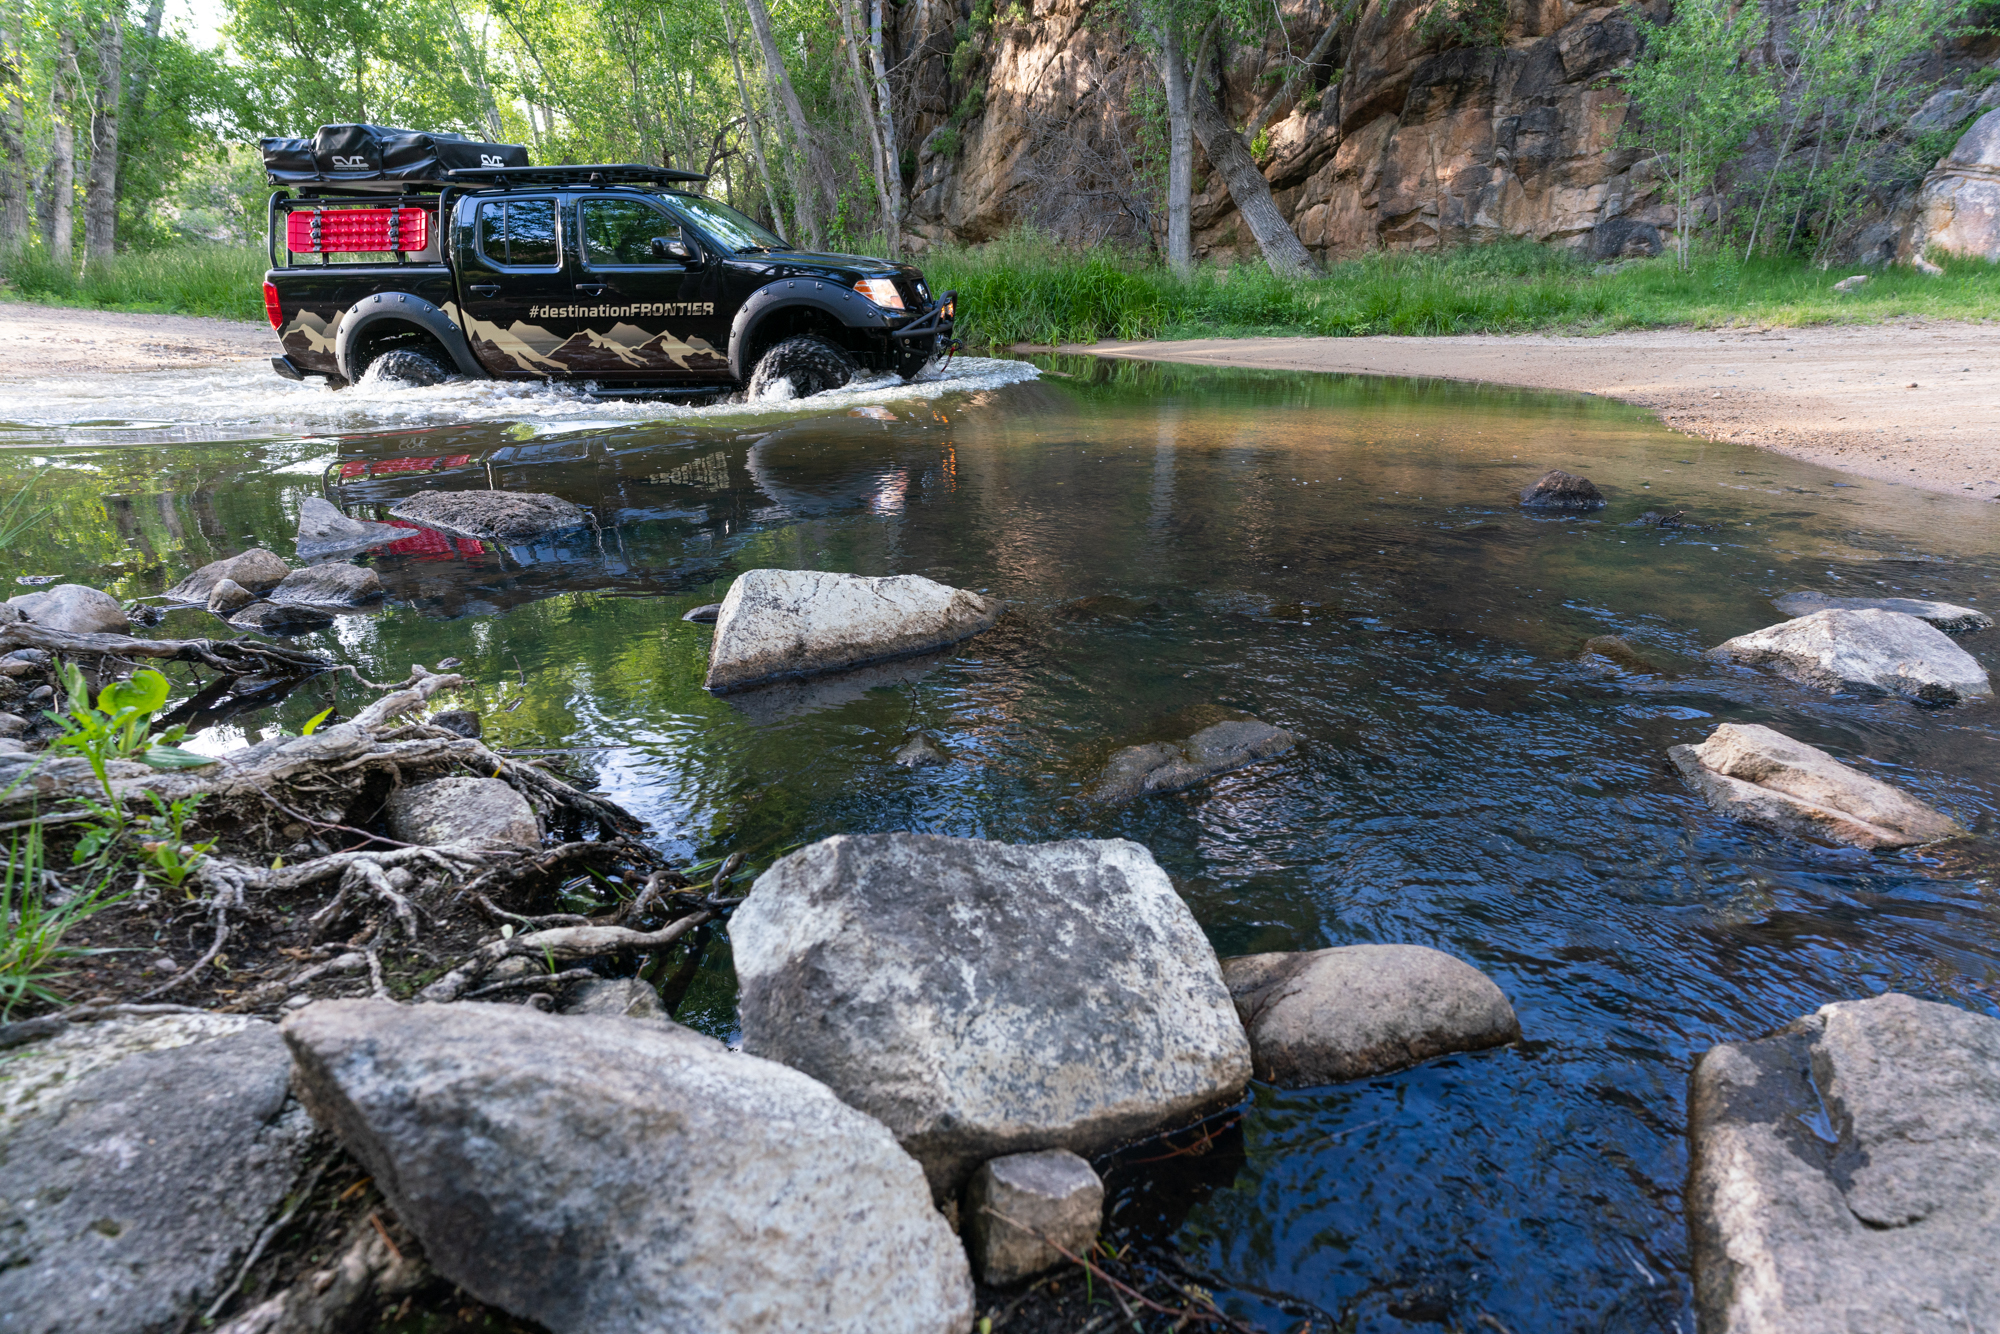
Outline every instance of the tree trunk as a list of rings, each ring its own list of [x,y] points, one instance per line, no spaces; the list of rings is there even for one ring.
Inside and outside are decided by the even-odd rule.
[[[901,208],[903,189],[901,160],[897,145],[890,87],[883,47],[883,0],[870,0],[869,48],[877,100],[877,114],[881,127],[888,181],[886,200],[891,257],[899,256],[901,237]]]
[[[860,50],[860,41],[851,7],[855,0],[835,0],[844,37],[852,82],[868,137],[875,180],[878,212],[885,232],[889,230],[892,207],[889,176],[884,162],[884,147],[867,80],[863,73]],[[895,249],[895,237],[888,234],[886,241],[892,257]]]
[[[1191,222],[1192,158],[1193,136],[1189,117],[1190,79],[1187,64],[1177,35],[1165,27],[1154,33],[1159,48],[1154,58],[1165,90],[1169,122],[1169,141],[1166,256],[1170,268],[1184,274],[1192,270]]]
[[[11,250],[24,244],[30,237],[29,197],[30,181],[26,137],[26,121],[21,73],[22,54],[14,43],[14,29],[10,23],[0,29],[0,156],[5,158],[0,164],[0,247]]]
[[[123,54],[124,34],[122,13],[115,10],[104,19],[97,41],[97,102],[90,121],[91,157],[85,195],[85,265],[109,262],[114,252],[117,215],[117,174],[121,102],[123,93]]]
[[[42,239],[53,261],[69,269],[74,263],[73,213],[75,186],[75,154],[74,129],[71,119],[77,70],[75,35],[65,29],[58,36],[58,68],[51,89],[51,124],[50,151],[44,186],[40,221]]]
[[[1193,125],[1211,165],[1221,174],[1235,205],[1257,241],[1270,270],[1284,276],[1302,276],[1315,271],[1312,258],[1276,204],[1268,183],[1242,140],[1228,124],[1208,92],[1205,72],[1198,72],[1190,84],[1189,99]]]
[[[772,33],[769,15],[761,0],[744,0],[765,62],[768,76],[775,85],[794,133],[793,171],[796,206],[812,247],[816,250],[825,248],[821,208],[823,186],[813,154],[813,142],[809,125]]]
[[[779,230],[787,230],[783,225],[779,199],[774,189],[765,152],[759,117],[752,105],[745,78],[727,0],[720,5],[734,74],[750,139],[753,159],[773,220]]]

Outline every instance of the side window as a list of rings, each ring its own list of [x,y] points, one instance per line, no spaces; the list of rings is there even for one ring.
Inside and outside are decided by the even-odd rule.
[[[555,266],[560,263],[554,200],[489,201],[480,205],[477,222],[478,245],[482,254],[491,262],[510,267]]]
[[[585,256],[590,264],[601,266],[636,266],[678,262],[657,258],[652,253],[651,242],[656,236],[679,241],[682,234],[678,224],[642,200],[615,199],[584,199],[580,205]]]

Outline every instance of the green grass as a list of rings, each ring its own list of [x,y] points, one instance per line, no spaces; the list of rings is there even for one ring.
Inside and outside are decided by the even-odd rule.
[[[1093,342],[1102,339],[1183,338],[1265,335],[1433,334],[1547,331],[1594,333],[1636,327],[1745,324],[1787,326],[1832,322],[1868,322],[1905,315],[1974,320],[2000,317],[2000,264],[1948,260],[1944,277],[1928,277],[1906,268],[1817,270],[1800,261],[1702,255],[1683,273],[1670,257],[1628,263],[1609,273],[1569,252],[1518,240],[1434,255],[1376,254],[1332,266],[1322,277],[1282,280],[1259,264],[1205,269],[1187,278],[1107,252],[1078,255],[1031,236],[1015,236],[978,249],[933,250],[920,261],[934,290],[957,289],[963,336],[977,344]],[[1872,274],[1857,293],[1836,293],[1832,284],[1858,271]]]
[[[57,264],[41,248],[28,248],[0,258],[0,293],[8,299],[55,305],[129,311],[211,316],[255,322],[264,319],[261,284],[268,265],[262,247],[191,246],[118,255],[107,264],[88,266],[80,276],[67,265]]]

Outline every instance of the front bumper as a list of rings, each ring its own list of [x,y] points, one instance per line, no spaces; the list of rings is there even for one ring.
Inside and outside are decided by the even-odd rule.
[[[956,290],[944,293],[934,305],[905,324],[892,328],[888,333],[897,369],[906,375],[913,374],[934,357],[954,349]]]

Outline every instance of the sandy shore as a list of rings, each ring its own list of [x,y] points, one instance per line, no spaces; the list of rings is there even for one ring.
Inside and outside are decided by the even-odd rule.
[[[117,373],[202,368],[272,357],[280,348],[269,325],[200,317],[112,312],[8,302],[0,304],[0,378],[17,379],[66,374]]]
[[[1911,320],[1868,326],[1825,326],[1802,329],[1662,330],[1591,337],[1491,336],[1224,339],[1069,346],[1063,352],[1232,366],[1446,378],[1599,394],[1652,409],[1671,427],[1694,435],[1751,444],[1862,476],[1991,501],[2000,498],[2000,325]]]

